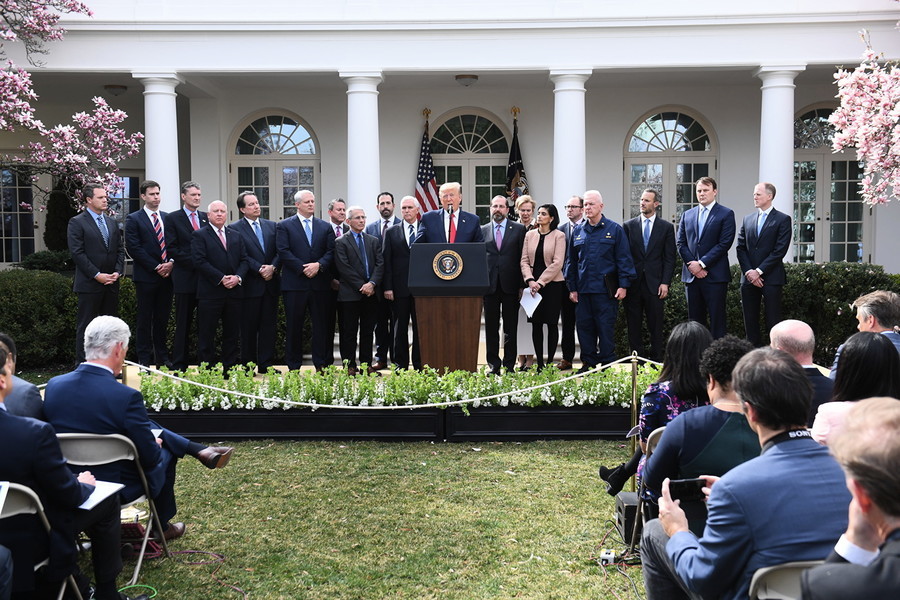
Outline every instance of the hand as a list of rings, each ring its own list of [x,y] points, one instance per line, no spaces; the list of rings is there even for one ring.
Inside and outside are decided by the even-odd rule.
[[[689,261],[687,264],[688,269],[691,274],[697,277],[703,268],[698,261]]]
[[[174,263],[170,262],[166,262],[158,265],[155,270],[157,274],[164,278],[169,277],[173,268]]]
[[[320,263],[316,262],[308,263],[303,265],[303,271],[304,275],[308,278],[312,278],[316,276],[319,272],[321,267]]]
[[[265,281],[268,281],[272,279],[274,275],[275,269],[274,265],[262,265],[259,270],[260,274]]]
[[[866,517],[857,500],[855,494],[850,503],[848,511],[849,515],[848,526],[845,535],[848,541],[861,548],[871,551],[876,551],[883,541],[882,537]]]
[[[338,291],[339,289],[340,284],[339,280],[335,279],[333,279],[330,284],[331,289],[334,291]]]
[[[94,279],[103,285],[110,285],[114,283],[117,279],[117,274],[98,273]]]
[[[539,284],[535,281],[532,281],[528,283],[530,290],[532,296],[533,296],[539,292],[541,288]]]
[[[222,280],[222,285],[227,289],[232,289],[239,285],[240,280],[238,276],[234,275],[226,275]]]
[[[669,290],[669,286],[665,284],[660,284],[658,291],[658,297],[661,299],[665,299],[668,295]]]
[[[372,282],[368,282],[359,288],[359,292],[366,296],[370,296],[374,295],[375,291],[375,286]]]
[[[159,447],[162,447],[163,443],[163,440],[160,438],[155,438],[155,441]]]
[[[618,288],[614,296],[615,300],[621,300],[625,298],[627,294],[627,288]]]
[[[571,291],[569,294],[569,298],[571,302],[576,303],[578,303],[578,293],[575,291]]]
[[[756,269],[750,269],[745,273],[745,277],[748,282],[757,287],[762,288],[764,284],[764,280]]]
[[[92,485],[96,485],[96,478],[92,475],[90,471],[86,471],[78,474],[77,480],[81,483]]]
[[[716,476],[702,475],[700,477],[706,480],[706,486],[700,490],[705,494],[706,497],[704,501],[708,500],[712,487],[715,483],[719,481],[720,477]]]
[[[394,294],[392,290],[385,290],[384,293],[384,298],[389,301],[393,301],[394,299]]]
[[[659,519],[667,535],[671,537],[676,533],[683,531],[689,531],[688,522],[685,513],[680,506],[680,500],[673,500],[669,490],[669,478],[665,478],[662,487],[662,495],[659,499]]]

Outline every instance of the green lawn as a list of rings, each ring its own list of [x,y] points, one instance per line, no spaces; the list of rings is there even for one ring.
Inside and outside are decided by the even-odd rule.
[[[462,600],[505,598],[534,599],[592,599],[637,598],[643,591],[640,568],[601,568],[595,559],[602,547],[625,548],[610,524],[614,517],[613,499],[604,492],[596,475],[597,465],[622,461],[628,450],[616,442],[576,441],[465,444],[261,441],[240,443],[228,468],[210,471],[191,458],[180,461],[176,491],[181,508],[177,519],[188,523],[187,535],[170,546],[173,551],[203,551],[225,555],[222,564],[189,565],[206,557],[188,554],[148,562],[140,580],[158,589],[160,599],[241,599],[241,590],[251,598],[361,599],[392,598]]]

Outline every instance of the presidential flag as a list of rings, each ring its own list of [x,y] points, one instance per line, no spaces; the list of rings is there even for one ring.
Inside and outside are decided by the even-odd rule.
[[[426,121],[425,128],[423,135],[416,179],[416,190],[415,195],[419,204],[420,212],[424,213],[430,210],[435,210],[439,208],[439,200],[436,179],[430,145],[428,130],[429,126],[428,121]]]
[[[518,141],[518,130],[517,119],[514,117],[514,129],[507,170],[507,186],[506,194],[510,200],[510,205],[515,205],[516,199],[521,196],[528,194],[528,186]]]

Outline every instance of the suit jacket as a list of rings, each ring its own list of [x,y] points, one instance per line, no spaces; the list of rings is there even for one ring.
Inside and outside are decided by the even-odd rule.
[[[517,294],[524,286],[520,265],[526,232],[525,227],[519,223],[513,222],[507,218],[500,249],[498,250],[494,234],[496,224],[492,221],[482,227],[483,240],[486,240],[485,247],[487,255],[487,264],[489,283],[490,288],[488,294],[493,294],[499,291],[506,294]]]
[[[68,224],[67,235],[68,247],[76,267],[73,289],[76,293],[100,293],[107,287],[93,279],[99,273],[124,273],[125,252],[121,232],[115,220],[103,214],[109,236],[109,245],[104,243],[102,234],[96,220],[96,215],[86,207],[81,213],[71,218]],[[117,281],[114,285],[119,286]]]
[[[815,367],[804,367],[804,371],[809,379],[813,387],[813,395],[808,416],[808,426],[812,426],[819,408],[822,404],[831,402],[834,384],[833,380],[825,376]]]
[[[4,403],[10,413],[14,415],[44,420],[43,413],[43,401],[40,392],[36,386],[16,376],[13,376],[13,387],[5,399]]]
[[[705,529],[700,539],[688,532],[678,532],[667,542],[666,549],[681,580],[693,591],[704,597],[747,600],[751,577],[757,569],[791,561],[824,559],[847,526],[850,495],[846,488],[843,471],[827,449],[809,438],[796,438],[781,442],[763,451],[760,456],[735,467],[714,484],[707,503],[709,511]]]
[[[537,279],[538,284],[545,286],[552,281],[564,281],[563,268],[565,261],[567,246],[566,235],[558,230],[549,233],[545,238],[543,252],[546,269]],[[540,234],[536,229],[526,233],[524,246],[522,251],[519,265],[523,281],[533,277],[533,267],[537,248],[540,238]]]
[[[382,247],[382,253],[384,257],[384,274],[382,285],[383,291],[393,291],[395,297],[403,298],[411,296],[408,285],[410,262],[410,247],[407,245],[405,231],[407,224],[403,224],[387,229]]]
[[[222,244],[213,225],[208,225],[192,233],[192,252],[198,275],[197,292],[198,299],[207,300],[234,297],[243,297],[243,285],[228,289],[219,283],[227,275],[236,275],[244,279],[247,275],[248,268],[247,255],[240,233],[225,227],[225,233],[227,249]]]
[[[165,280],[155,270],[162,262],[161,249],[151,219],[143,208],[128,215],[125,222],[125,240],[127,253],[133,259],[133,278],[134,282],[151,283],[158,283]],[[167,213],[159,211],[158,216],[164,228]],[[167,246],[167,260],[169,254]]]
[[[653,295],[657,295],[661,284],[670,285],[674,271],[676,250],[675,243],[675,230],[672,224],[664,220],[657,214],[652,226],[646,251],[643,242],[642,218],[638,217],[628,220],[623,224],[623,228],[628,238],[632,257],[637,276],[636,280],[632,283],[632,287],[642,286]]]
[[[783,260],[790,246],[792,236],[791,225],[791,217],[772,208],[761,230],[757,235],[758,211],[745,216],[737,239],[736,253],[742,272],[741,283],[746,283],[745,272],[757,268],[761,270],[765,285],[784,285],[786,280]]]
[[[444,215],[444,209],[439,210],[426,212],[420,221],[419,236],[418,241],[426,243],[448,243],[443,221]],[[460,210],[457,211],[455,243],[478,242],[483,242],[484,240],[479,218],[473,214]]]
[[[895,598],[900,590],[900,530],[894,530],[880,549],[879,555],[867,566],[848,563],[836,553],[832,553],[824,564],[805,571],[801,577],[802,600],[844,600],[848,598],[882,599]]]
[[[708,215],[702,234],[698,240],[698,222],[700,207],[696,206],[683,214],[677,234],[677,248],[684,262],[682,273],[682,280],[685,284],[694,282],[694,277],[688,269],[687,262],[699,260],[705,264],[708,272],[707,277],[700,281],[708,283],[727,283],[730,279],[730,272],[727,254],[735,238],[735,220],[733,211],[717,202]]]
[[[282,291],[325,291],[329,289],[333,274],[331,270],[333,261],[335,237],[333,228],[323,220],[313,217],[311,225],[312,237],[312,245],[308,242],[301,219],[297,216],[293,216],[276,223],[276,245],[282,268],[281,285]],[[310,280],[303,273],[303,264],[319,261],[320,267],[318,274]]]
[[[259,297],[265,294],[275,295],[279,294],[279,283],[280,279],[278,271],[280,265],[275,238],[275,222],[260,218],[259,222],[262,233],[265,250],[261,247],[253,227],[244,217],[227,227],[240,235],[247,255],[248,273],[242,284],[244,297]],[[277,271],[271,280],[265,281],[258,271],[262,265],[273,265]]]
[[[365,265],[354,235],[350,233],[341,236],[335,243],[335,264],[341,284],[338,291],[338,301],[357,301],[363,299],[363,295],[358,291],[366,282],[373,282],[378,288],[381,284],[384,272],[384,259],[381,248],[381,240],[377,237],[369,234],[363,233],[364,244],[369,274],[366,278]]]
[[[379,218],[365,227],[364,232],[370,235],[372,235],[382,240],[382,219],[379,214]],[[401,220],[397,217],[393,217],[389,227],[400,224]]]
[[[168,257],[174,259],[174,267],[171,274],[175,294],[195,294],[197,290],[197,276],[192,256],[191,241],[194,230],[187,215],[181,207],[180,209],[167,214],[164,223],[167,251]],[[208,224],[208,218],[205,212],[197,211],[199,228]]]
[[[73,432],[103,434],[123,434],[134,442],[153,497],[158,495],[165,481],[165,465],[162,452],[151,431],[151,425],[141,393],[117,381],[109,371],[102,367],[88,363],[82,363],[75,371],[52,378],[49,382],[45,391],[44,412],[47,420],[58,433]],[[93,467],[90,469],[97,479],[123,483],[126,487],[119,493],[124,499],[131,500],[144,493],[138,474],[128,461]]]
[[[572,225],[571,221],[566,220],[566,222],[560,225],[558,229],[564,233],[566,237],[567,250],[565,262],[563,268],[563,273],[564,277],[567,277],[569,263],[568,250],[569,243],[573,232],[576,226]],[[584,223],[584,219],[582,219],[581,223]]]
[[[74,534],[74,516],[78,506],[91,494],[94,486],[78,482],[63,457],[54,429],[51,425],[34,419],[15,416],[0,408],[0,437],[3,441],[3,451],[0,455],[0,480],[15,482],[29,487],[38,495],[53,529],[49,543],[52,560],[74,564],[75,554],[72,542]],[[43,527],[35,516],[23,515],[4,520],[0,530],[0,543],[16,553],[40,559],[47,557],[48,540]],[[34,586],[32,563],[22,560],[15,563],[14,583],[16,590],[27,590]]]

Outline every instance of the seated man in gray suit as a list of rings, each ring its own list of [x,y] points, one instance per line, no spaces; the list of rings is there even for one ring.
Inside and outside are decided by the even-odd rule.
[[[43,400],[39,390],[35,385],[14,375],[16,366],[17,352],[14,340],[8,334],[0,332],[0,347],[8,352],[7,369],[12,377],[14,385],[5,400],[6,409],[13,415],[28,417],[44,420],[43,411]]]
[[[825,600],[851,598],[895,598],[900,588],[900,471],[897,467],[900,456],[900,402],[892,398],[870,398],[856,403],[849,413],[843,431],[828,446],[843,468],[852,499],[849,505],[849,525],[824,565],[805,572],[802,577],[803,600]]]

